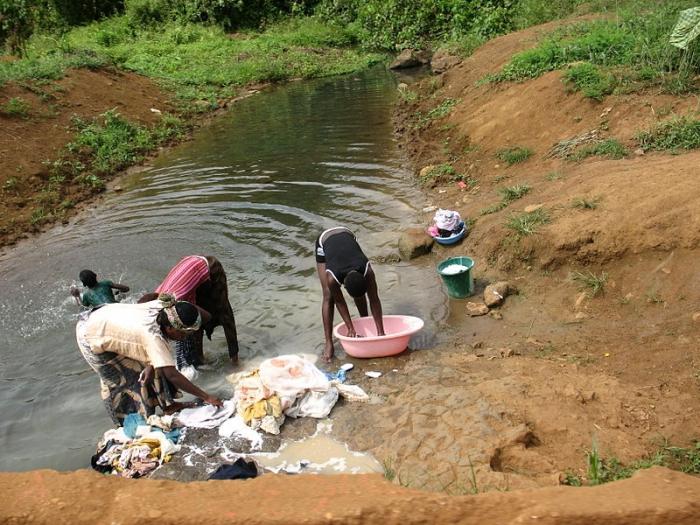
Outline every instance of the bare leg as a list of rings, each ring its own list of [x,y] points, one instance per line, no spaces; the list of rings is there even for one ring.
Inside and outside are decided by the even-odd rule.
[[[369,315],[368,312],[367,298],[366,293],[360,297],[355,297],[354,300],[358,310],[360,317],[366,317]]]
[[[325,344],[322,358],[326,363],[332,360],[334,352],[332,333],[335,303],[330,290],[327,285],[326,280],[326,267],[325,263],[317,263],[317,270],[323,293],[322,316],[324,328]]]

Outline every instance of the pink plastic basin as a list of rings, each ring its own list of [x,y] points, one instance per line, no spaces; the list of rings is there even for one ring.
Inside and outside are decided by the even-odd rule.
[[[375,323],[373,317],[365,317],[353,319],[353,325],[357,334],[363,337],[347,338],[347,328],[344,322],[335,326],[333,332],[340,341],[343,348],[348,355],[359,358],[370,358],[390,356],[401,353],[408,345],[411,336],[422,328],[425,323],[420,318],[401,315],[384,315],[383,320],[385,335],[378,337]]]

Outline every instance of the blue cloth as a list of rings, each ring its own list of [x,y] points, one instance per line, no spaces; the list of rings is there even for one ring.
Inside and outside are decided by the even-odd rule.
[[[341,383],[344,383],[346,379],[346,372],[345,370],[341,368],[336,372],[325,372],[326,377],[329,381],[333,381],[336,380]]]
[[[178,442],[181,436],[181,428],[176,428],[170,431],[166,432],[159,428],[148,425],[146,421],[140,413],[131,413],[126,416],[123,424],[124,432],[129,438],[134,439],[136,436],[136,431],[138,426],[145,425],[149,426],[151,430],[164,433],[166,437],[174,443]]]
[[[125,416],[123,424],[124,432],[129,438],[134,439],[136,436],[136,430],[138,426],[143,425],[147,425],[146,421],[142,415],[138,413],[132,413]]]

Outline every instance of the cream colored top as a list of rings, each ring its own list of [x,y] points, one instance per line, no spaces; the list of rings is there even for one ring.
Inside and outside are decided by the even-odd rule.
[[[158,313],[163,307],[160,301],[156,300],[140,304],[125,304],[117,303],[105,305],[90,314],[85,326],[84,338],[94,353],[113,352],[152,365],[156,368],[171,366],[176,364],[167,340],[163,336],[156,320]]]

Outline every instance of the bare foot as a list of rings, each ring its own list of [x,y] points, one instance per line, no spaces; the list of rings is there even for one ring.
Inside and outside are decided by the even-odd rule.
[[[329,363],[331,362],[334,356],[334,348],[332,345],[328,345],[324,347],[324,352],[323,350],[322,358],[324,362]]]

